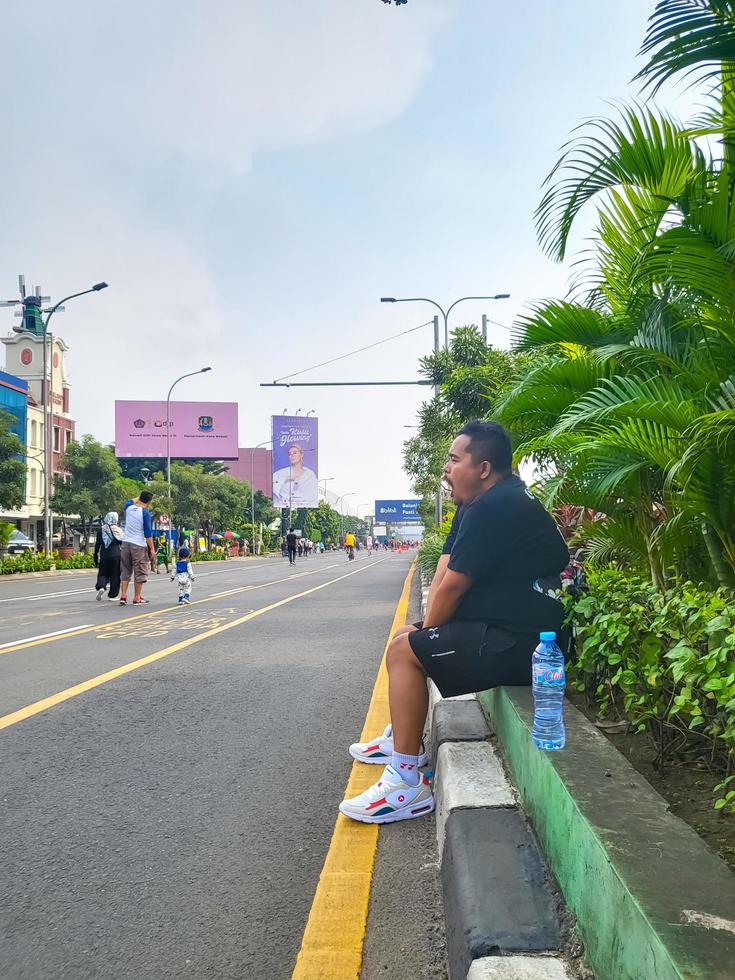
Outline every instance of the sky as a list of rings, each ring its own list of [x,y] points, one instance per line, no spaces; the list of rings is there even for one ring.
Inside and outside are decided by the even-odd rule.
[[[209,364],[213,371],[181,383],[176,396],[185,400],[238,401],[240,446],[268,440],[271,414],[315,411],[320,420],[320,474],[364,516],[375,499],[412,496],[402,465],[402,446],[426,390],[418,387],[264,388],[260,385],[429,321],[435,311],[425,304],[380,305],[380,296],[429,296],[445,307],[461,296],[511,292],[510,301],[465,303],[452,313],[451,326],[480,321],[483,311],[495,321],[489,340],[507,348],[509,326],[534,300],[565,295],[571,267],[550,262],[537,245],[532,217],[544,179],[573,128],[586,118],[613,113],[612,101],[637,98],[638,51],[654,0],[535,0],[517,5],[478,0],[411,0],[400,8],[374,0],[198,0],[99,4],[98,0],[5,0],[0,10],[2,107],[0,299],[15,297],[19,272],[55,299],[105,279],[110,289],[71,302],[54,326],[70,347],[71,409],[79,433],[113,441],[115,399],[163,399],[176,376]],[[419,358],[431,350],[434,335],[430,326],[295,381],[415,380]],[[661,102],[680,111],[686,96],[668,91]],[[11,330],[13,312],[0,310],[0,335]]]

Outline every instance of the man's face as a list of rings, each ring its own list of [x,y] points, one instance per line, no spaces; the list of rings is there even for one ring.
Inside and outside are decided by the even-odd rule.
[[[451,488],[453,500],[460,505],[469,504],[482,492],[485,486],[485,481],[491,470],[490,465],[486,460],[476,464],[468,450],[470,439],[467,435],[459,435],[453,442],[450,448],[443,473],[444,478]]]
[[[290,465],[296,465],[301,462],[302,455],[301,450],[298,446],[291,446],[288,451]]]

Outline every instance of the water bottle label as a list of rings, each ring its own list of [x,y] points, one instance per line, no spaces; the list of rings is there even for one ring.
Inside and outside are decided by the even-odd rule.
[[[563,666],[549,668],[543,667],[538,667],[534,668],[534,682],[550,686],[564,686],[565,682],[565,671]]]

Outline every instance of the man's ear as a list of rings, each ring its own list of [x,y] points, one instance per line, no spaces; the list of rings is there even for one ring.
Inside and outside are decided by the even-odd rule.
[[[480,478],[483,480],[489,478],[492,473],[492,464],[488,461],[482,461],[480,469]]]

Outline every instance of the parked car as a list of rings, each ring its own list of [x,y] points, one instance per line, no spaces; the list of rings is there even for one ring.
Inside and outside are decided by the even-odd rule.
[[[22,532],[17,529],[11,532],[7,549],[7,554],[12,555],[23,554],[23,553],[36,551],[36,544]]]

